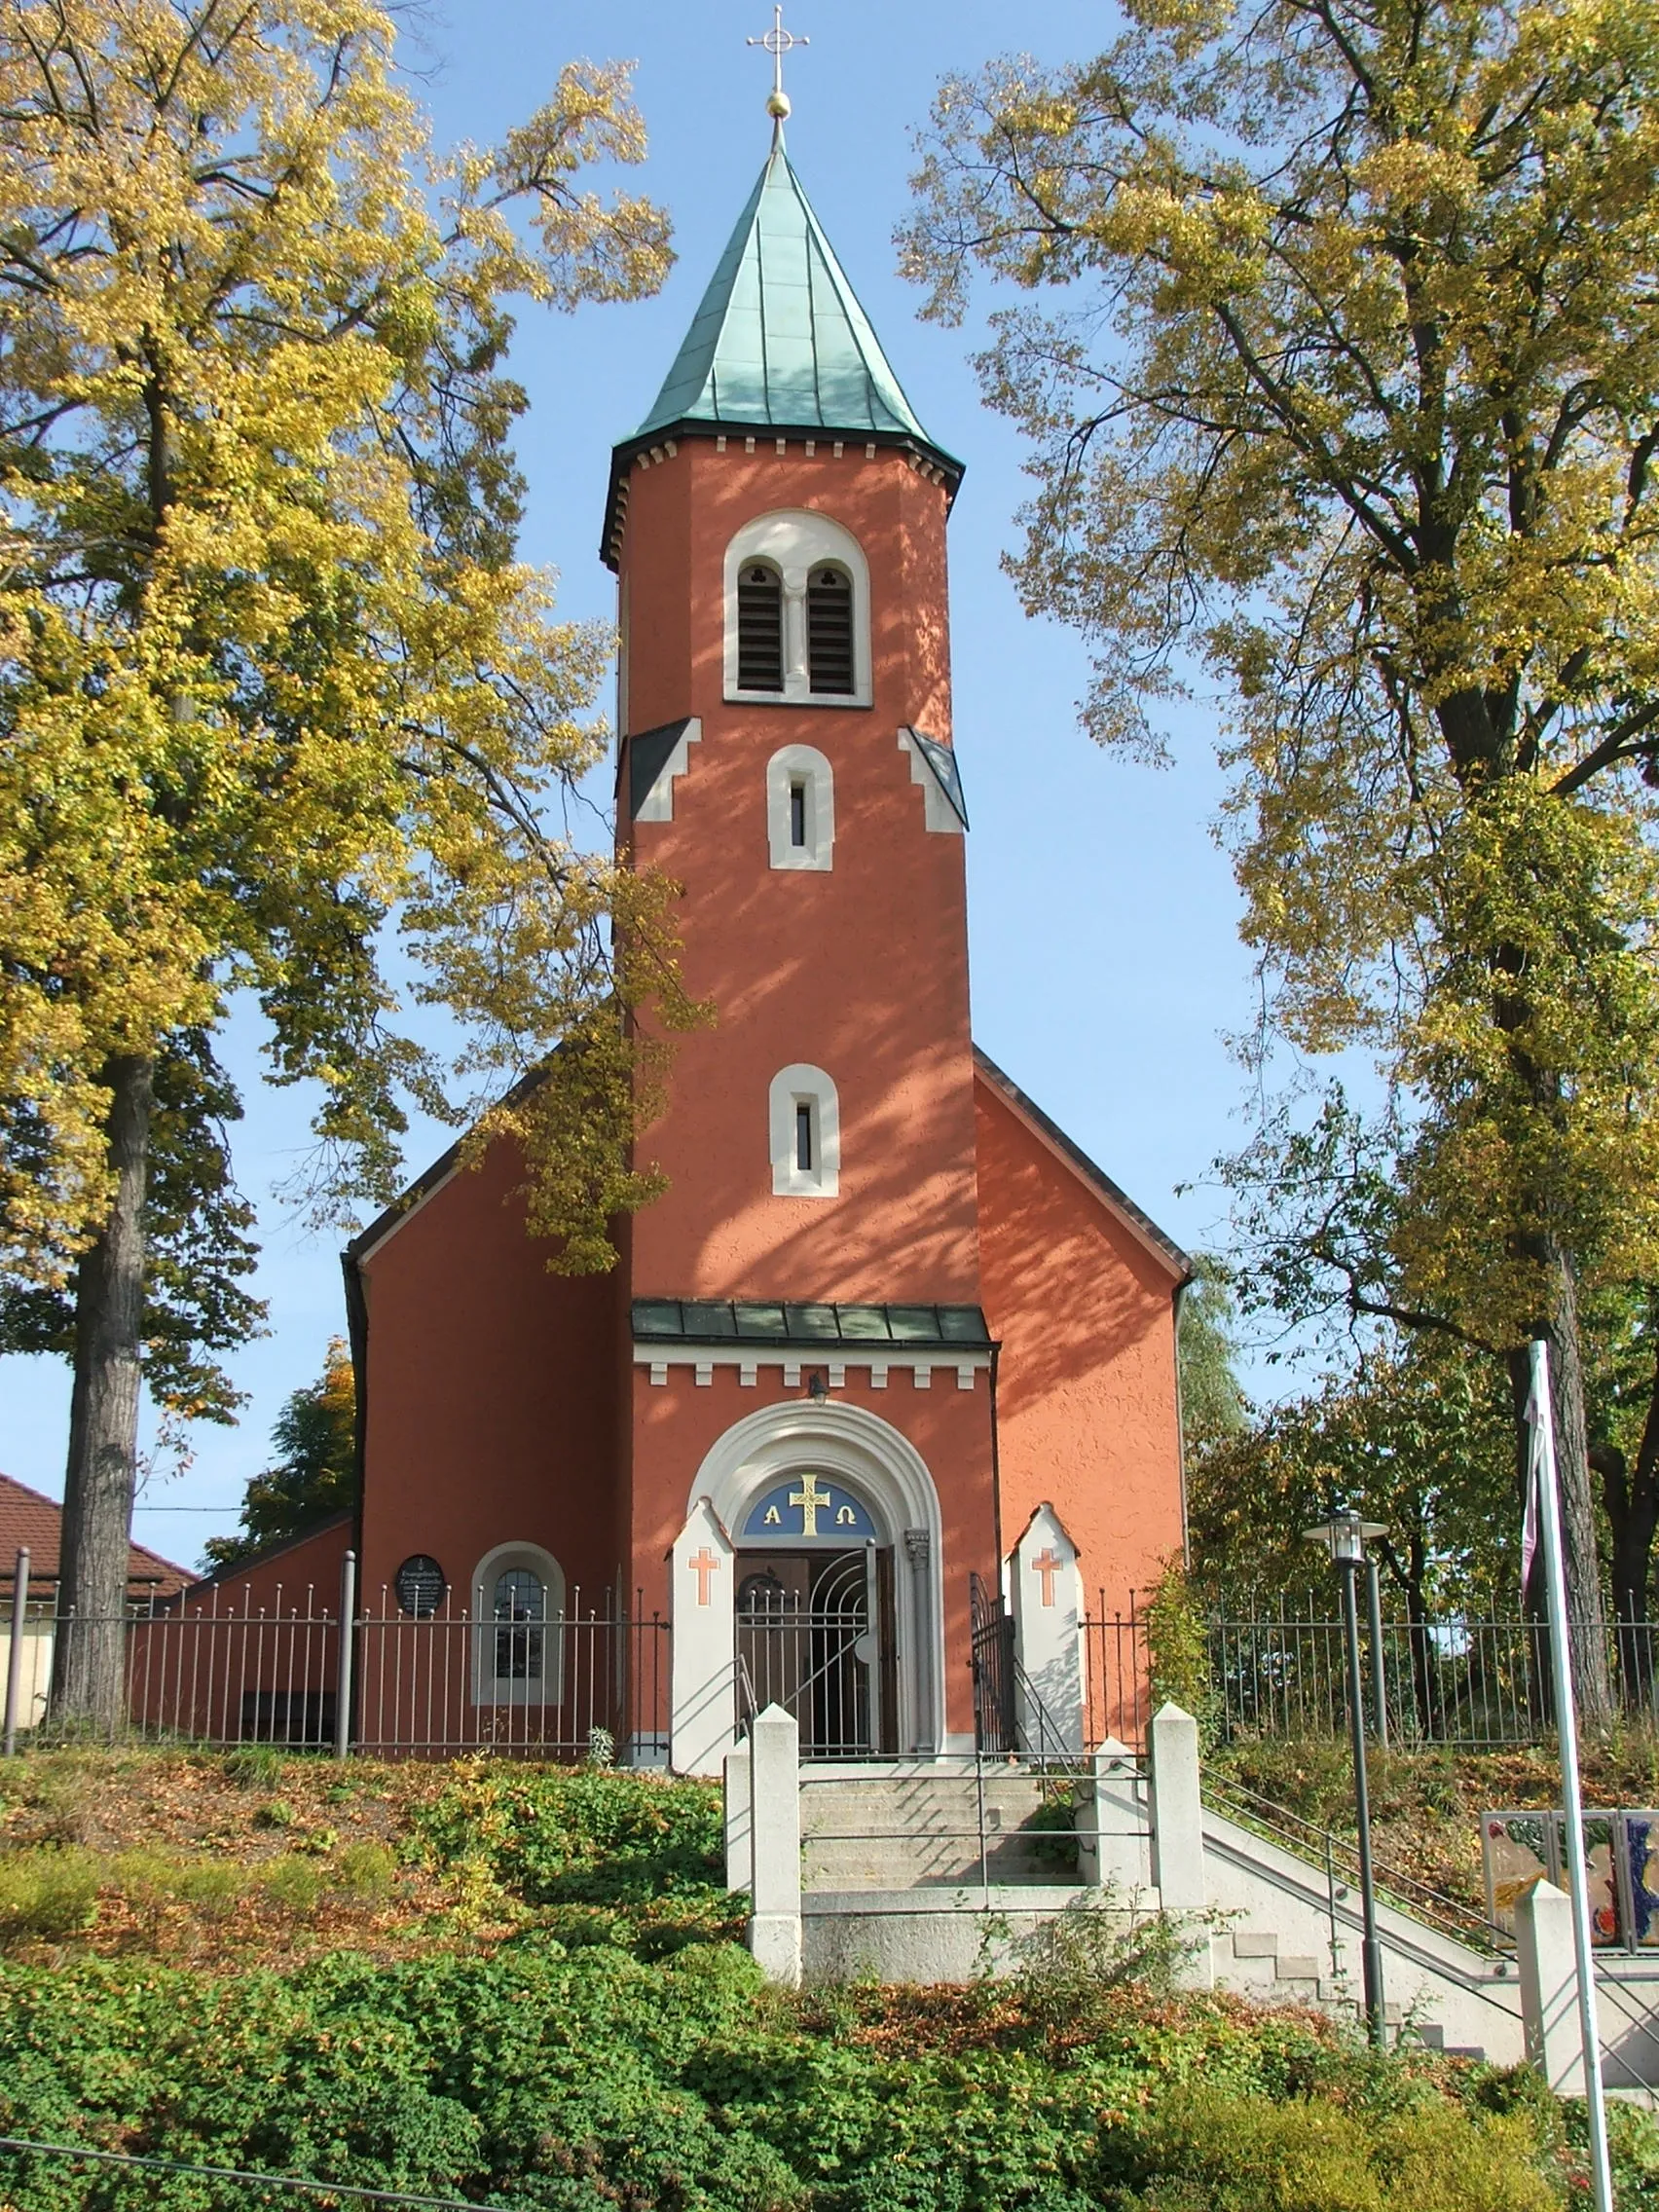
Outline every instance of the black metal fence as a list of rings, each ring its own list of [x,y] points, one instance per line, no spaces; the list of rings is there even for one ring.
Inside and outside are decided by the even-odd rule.
[[[1550,1735],[1554,1724],[1547,1629],[1539,1622],[1448,1614],[1428,1619],[1383,1618],[1380,1643],[1365,1631],[1363,1695],[1369,1723],[1377,1709],[1379,1676],[1389,1739],[1400,1744],[1474,1749],[1534,1743]],[[1346,1730],[1349,1690],[1342,1619],[1311,1608],[1211,1617],[1183,1696],[1205,1704],[1204,1719],[1221,1739],[1338,1734]],[[1089,1700],[1089,1741],[1096,1744],[1111,1734],[1138,1749],[1155,1700],[1146,1617],[1108,1613],[1102,1608],[1084,1623]],[[1609,1622],[1604,1629],[1609,1673],[1626,1716],[1659,1724],[1659,1625]]]
[[[123,1709],[115,1725],[126,1732],[212,1746],[259,1743],[351,1751],[379,1757],[450,1756],[475,1750],[550,1759],[655,1757],[666,1750],[669,1701],[668,1623],[585,1604],[579,1590],[559,1609],[441,1604],[413,1616],[385,1599],[350,1609],[349,1636],[340,1636],[341,1612],[310,1589],[258,1607],[227,1602],[220,1593],[132,1607],[119,1622],[126,1644]],[[52,1733],[48,1694],[55,1647],[85,1626],[49,1592],[25,1603],[19,1636],[6,1607],[4,1668],[18,1733],[38,1737]]]

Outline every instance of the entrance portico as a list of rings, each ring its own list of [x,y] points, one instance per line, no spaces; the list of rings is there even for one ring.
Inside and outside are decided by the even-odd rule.
[[[895,1425],[853,1404],[806,1399],[759,1409],[723,1432],[699,1466],[687,1518],[673,1548],[673,1705],[669,1762],[680,1771],[717,1773],[747,1703],[778,1702],[797,1714],[805,1756],[932,1755],[942,1743],[944,1680],[941,1524],[937,1487],[921,1455]]]

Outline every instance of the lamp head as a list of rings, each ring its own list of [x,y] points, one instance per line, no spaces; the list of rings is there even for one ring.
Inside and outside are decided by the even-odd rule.
[[[1363,1562],[1367,1541],[1386,1533],[1386,1525],[1365,1522],[1354,1508],[1343,1508],[1333,1513],[1329,1521],[1303,1531],[1306,1540],[1323,1545],[1334,1564]]]

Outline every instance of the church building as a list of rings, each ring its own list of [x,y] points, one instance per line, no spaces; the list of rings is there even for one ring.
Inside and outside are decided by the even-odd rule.
[[[527,1230],[508,1143],[466,1169],[446,1156],[351,1246],[345,1260],[360,1396],[361,1493],[357,1516],[186,1600],[191,1606],[328,1580],[349,1542],[383,1649],[356,1662],[361,1741],[389,1743],[387,1702],[424,1698],[431,1744],[521,1741],[578,1752],[596,1723],[628,1760],[715,1773],[748,1712],[775,1698],[796,1712],[807,1756],[903,1756],[1081,1746],[1118,1724],[1085,1616],[1126,1612],[1184,1540],[1175,1333],[1185,1256],[971,1039],[965,874],[973,775],[953,747],[945,535],[962,465],[919,423],[788,160],[779,134],[653,407],[614,451],[601,549],[619,589],[617,837],[624,858],[680,881],[683,980],[718,1020],[678,1042],[667,1105],[641,1146],[667,1172],[667,1194],[627,1221],[609,1276],[561,1278]],[[415,1643],[449,1622],[443,1684]]]

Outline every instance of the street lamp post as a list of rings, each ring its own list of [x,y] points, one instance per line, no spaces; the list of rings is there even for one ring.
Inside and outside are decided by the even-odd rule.
[[[1308,1539],[1322,1544],[1341,1572],[1348,1686],[1348,1706],[1357,1828],[1362,1918],[1362,1967],[1365,2009],[1370,2040],[1380,2048],[1385,2041],[1383,1978],[1381,1947],[1378,1936],[1372,1857],[1358,1615],[1357,1577],[1366,1565],[1366,1539],[1384,1532],[1384,1525],[1368,1524],[1352,1509],[1336,1512],[1328,1523],[1304,1531]]]

